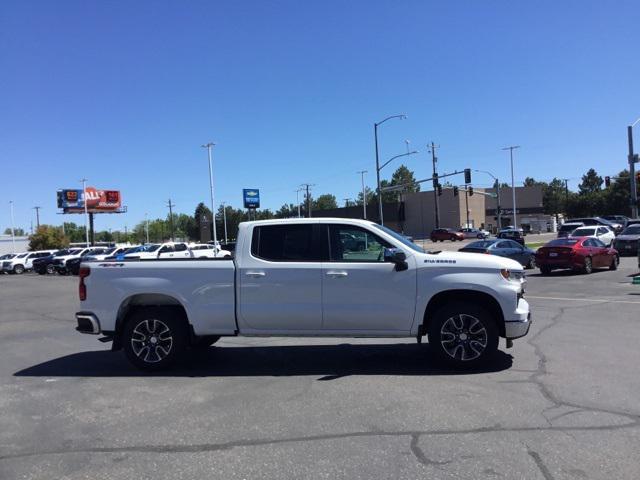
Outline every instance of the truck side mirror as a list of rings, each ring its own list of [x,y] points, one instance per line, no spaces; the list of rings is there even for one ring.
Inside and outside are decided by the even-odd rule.
[[[384,257],[385,261],[395,263],[395,271],[403,271],[408,269],[408,265],[406,261],[406,256],[405,252],[399,249],[395,248],[385,248],[384,253]]]

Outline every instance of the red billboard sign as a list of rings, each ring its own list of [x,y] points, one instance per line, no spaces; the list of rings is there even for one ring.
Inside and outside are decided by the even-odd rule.
[[[75,189],[63,190],[58,191],[58,207],[63,209],[65,213],[83,213],[85,210],[85,199],[88,212],[97,213],[102,213],[117,212],[121,210],[122,204],[121,193],[117,190],[111,190],[97,189],[94,187],[86,187],[84,195],[81,189],[79,190]]]

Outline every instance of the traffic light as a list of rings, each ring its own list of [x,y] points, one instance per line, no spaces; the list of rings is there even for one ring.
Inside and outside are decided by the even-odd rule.
[[[464,175],[465,183],[467,184],[471,183],[471,169],[467,168],[465,168],[464,171]]]
[[[468,186],[467,191],[469,196],[473,196],[473,188],[472,186]]]
[[[442,194],[442,185],[438,183],[437,188],[437,192],[438,196],[441,196]]]
[[[459,192],[459,190],[458,186],[454,186],[453,189],[453,194],[454,196],[458,196]]]
[[[610,187],[611,181],[609,176],[605,176],[605,187],[608,188]]]

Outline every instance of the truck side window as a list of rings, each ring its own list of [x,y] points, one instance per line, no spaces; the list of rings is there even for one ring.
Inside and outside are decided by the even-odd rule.
[[[364,229],[348,225],[331,225],[329,229],[330,245],[330,260],[336,262],[384,262],[384,248],[390,248],[390,244]]]
[[[252,246],[251,253],[255,257],[271,261],[277,261],[320,262],[320,257],[319,252],[314,251],[313,244],[313,224],[292,224],[290,225],[270,225],[258,227],[254,229]]]
[[[176,244],[174,248],[174,249],[176,252],[183,251],[187,250],[187,248],[186,244]]]

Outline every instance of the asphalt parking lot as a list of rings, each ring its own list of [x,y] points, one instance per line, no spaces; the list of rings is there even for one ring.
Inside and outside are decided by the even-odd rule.
[[[95,337],[75,333],[73,315],[77,305],[77,278],[35,275],[0,277],[0,480],[19,479],[340,478],[640,479],[640,328],[640,285],[631,285],[631,275],[638,273],[636,258],[623,258],[618,271],[599,271],[587,276],[559,272],[545,278],[531,272],[526,295],[535,314],[531,334],[500,353],[487,371],[463,373],[446,371],[431,361],[427,346],[404,340],[302,339],[262,339],[230,338],[201,353],[191,355],[177,369],[159,376],[145,376],[132,368],[121,353],[113,353]]]

